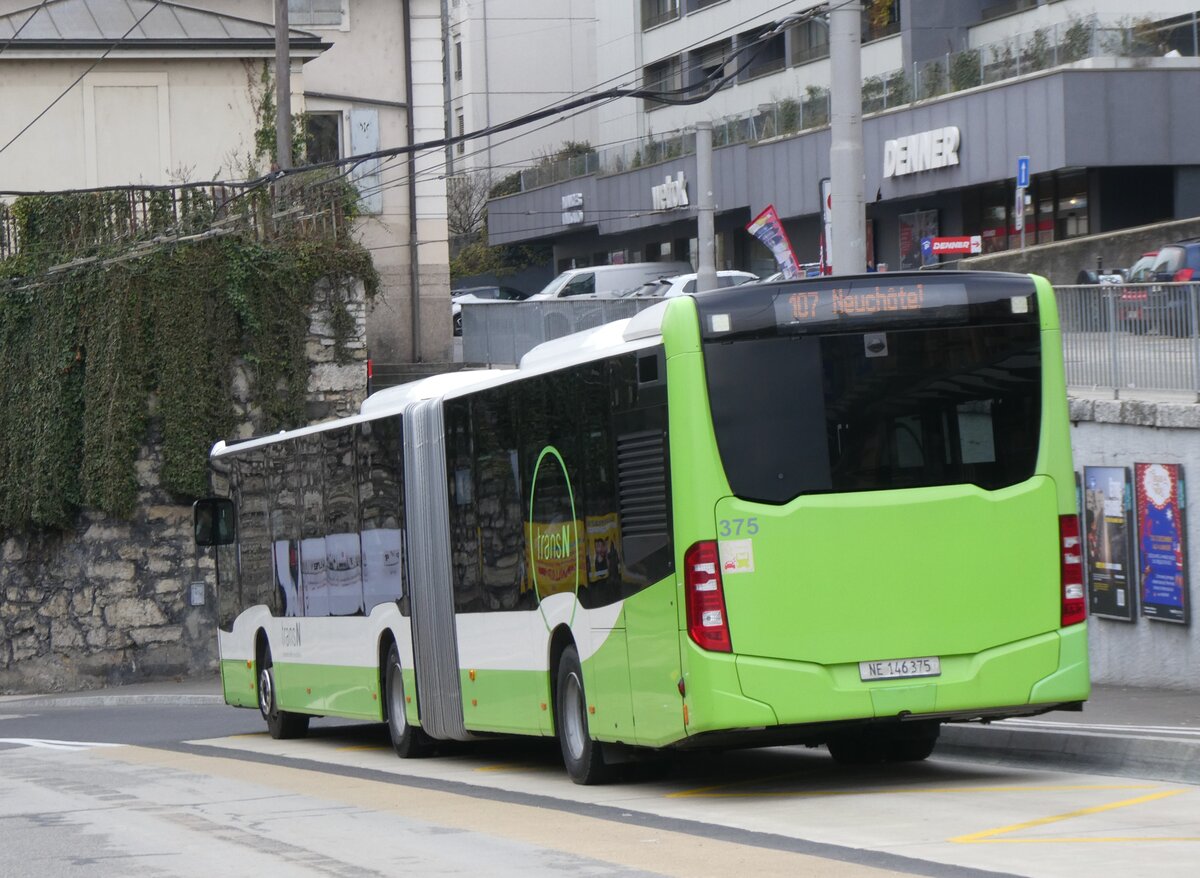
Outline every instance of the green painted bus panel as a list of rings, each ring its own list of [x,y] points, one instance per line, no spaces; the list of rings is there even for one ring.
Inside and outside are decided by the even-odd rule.
[[[1048,281],[1034,275],[1035,285],[1038,291],[1041,326],[1043,389],[1041,408],[1041,439],[1035,470],[1052,478],[1058,487],[1058,515],[1078,514],[1071,446],[1069,415],[1061,334],[1054,292]]]
[[[768,727],[778,724],[778,718],[770,706],[745,695],[738,672],[737,656],[703,651],[683,634],[687,719],[686,732],[691,735],[726,729]]]
[[[401,672],[406,702],[405,707],[406,719],[410,725],[420,726],[419,707],[415,673],[411,668],[403,668]]]
[[[352,667],[283,662],[276,662],[274,666],[277,700],[281,709],[292,712],[338,716],[356,719],[382,721],[382,708],[379,698],[379,670],[375,667]]]
[[[223,691],[225,702],[232,706],[258,708],[256,670],[244,660],[222,660],[220,664]]]
[[[537,695],[537,678],[545,676],[544,672],[527,670],[509,670],[459,669],[465,727],[469,730],[534,735],[541,734],[538,715],[541,710]]]
[[[1040,682],[1059,672],[1059,634],[1050,633],[985,651],[977,655],[942,656],[940,677],[862,682],[857,661],[829,667],[804,663],[740,656],[736,662],[744,694],[772,705],[781,724],[804,723],[895,716],[908,711],[915,714],[971,710],[993,706],[1010,706],[1061,700],[1080,700],[1079,694],[1047,699],[1037,690]]]
[[[1057,491],[1052,480],[1040,476],[1010,488],[989,492],[970,485],[833,495],[808,495],[778,507],[726,497],[717,503],[716,520],[754,522],[756,533],[742,536],[748,570],[724,573],[723,584],[733,649],[738,654],[826,665],[936,655],[967,655],[1059,629],[1060,621]]]
[[[603,741],[631,744],[636,742],[625,629],[615,628],[607,631],[593,630],[593,636],[605,635],[605,641],[597,652],[583,663],[586,696],[589,706],[596,709],[589,716],[589,730],[594,738]]]
[[[1031,702],[1044,703],[1085,700],[1090,694],[1090,682],[1087,622],[1062,629],[1059,635],[1060,653],[1058,670],[1035,685],[1031,697]]]
[[[678,688],[682,674],[680,652],[679,617],[676,580],[672,575],[625,600],[625,611],[629,681],[637,744],[659,746],[681,739],[685,735],[681,697]]]

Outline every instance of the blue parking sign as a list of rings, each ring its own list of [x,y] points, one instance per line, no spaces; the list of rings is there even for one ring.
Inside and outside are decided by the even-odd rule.
[[[1017,187],[1022,188],[1029,188],[1029,180],[1030,160],[1028,156],[1019,156],[1017,163]]]

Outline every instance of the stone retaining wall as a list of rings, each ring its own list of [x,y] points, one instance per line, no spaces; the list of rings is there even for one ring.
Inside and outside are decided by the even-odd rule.
[[[138,457],[139,500],[131,520],[117,520],[84,510],[73,532],[13,536],[0,543],[0,693],[76,690],[146,679],[159,679],[215,670],[217,664],[213,554],[196,551],[192,539],[190,506],[176,504],[160,486],[161,447],[152,418],[149,436]],[[311,365],[306,415],[313,422],[356,412],[366,389],[365,303],[362,284],[358,284],[347,294],[356,329],[345,346],[349,362],[337,363],[329,315],[329,286],[316,289],[306,351]],[[234,405],[240,419],[234,438],[245,438],[262,430],[249,372],[239,364],[233,381]],[[197,583],[199,604],[193,605],[192,584]]]

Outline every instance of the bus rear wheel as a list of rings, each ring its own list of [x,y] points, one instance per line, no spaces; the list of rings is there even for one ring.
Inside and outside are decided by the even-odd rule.
[[[275,739],[288,739],[304,737],[307,733],[310,719],[308,715],[288,712],[280,710],[277,701],[274,670],[270,651],[267,647],[259,663],[258,688],[258,699],[260,712],[267,724],[270,735]]]
[[[603,783],[609,775],[609,767],[604,761],[601,744],[590,737],[587,706],[581,665],[576,647],[572,645],[565,649],[559,661],[555,694],[555,717],[559,740],[567,773],[575,783],[583,785]]]
[[[827,747],[834,760],[841,764],[852,765],[876,764],[883,762],[905,762],[922,761],[932,754],[940,733],[940,724],[936,722],[914,722],[886,728],[875,727],[857,729],[840,734],[827,741]]]
[[[432,749],[432,741],[422,728],[410,724],[407,719],[403,678],[398,649],[393,643],[389,650],[385,673],[385,684],[387,715],[387,723],[393,748],[400,758],[413,758],[425,755]]]

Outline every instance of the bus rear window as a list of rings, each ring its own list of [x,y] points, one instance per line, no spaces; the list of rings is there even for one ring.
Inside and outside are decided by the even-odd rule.
[[[781,504],[805,493],[874,491],[965,483],[991,490],[1024,481],[1034,473],[1040,427],[1041,393],[1040,342],[1037,324],[1026,322],[996,325],[930,326],[878,331],[743,336],[705,342],[704,351],[711,408],[720,455],[734,494],[745,499]]]

